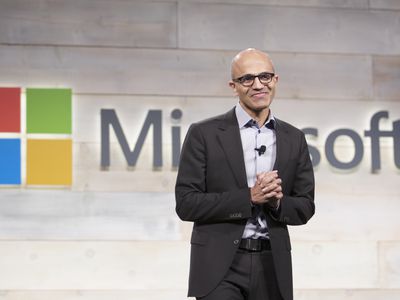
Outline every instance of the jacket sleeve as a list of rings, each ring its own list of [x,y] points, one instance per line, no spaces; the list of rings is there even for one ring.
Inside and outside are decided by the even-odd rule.
[[[297,163],[293,181],[293,185],[290,191],[284,191],[283,194],[278,211],[270,214],[277,221],[283,222],[288,225],[301,225],[307,223],[309,219],[315,214],[314,194],[315,186],[314,180],[313,167],[311,162],[307,144],[304,136],[301,132],[300,145]]]
[[[208,166],[208,160],[209,152],[208,145],[199,125],[194,123],[189,129],[182,147],[180,162],[175,190],[176,206],[176,211],[179,217],[185,221],[203,222],[208,223],[246,219],[251,216],[251,211],[250,192],[249,188],[231,188],[221,192],[212,192],[207,189],[207,174],[212,168],[216,168],[219,166]]]

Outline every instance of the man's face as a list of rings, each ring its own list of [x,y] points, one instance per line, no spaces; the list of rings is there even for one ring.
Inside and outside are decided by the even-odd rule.
[[[271,62],[268,57],[257,53],[247,53],[234,62],[232,69],[232,75],[233,79],[229,84],[239,98],[243,108],[250,114],[257,114],[266,109],[268,109],[274,97],[275,93],[276,84],[278,80],[278,76],[273,76],[270,82],[266,83],[269,75],[264,73],[274,73],[274,69]],[[261,74],[260,78],[256,77],[251,85],[251,80],[242,83],[236,81],[235,79],[248,75],[258,75]],[[251,79],[251,76],[248,76]]]

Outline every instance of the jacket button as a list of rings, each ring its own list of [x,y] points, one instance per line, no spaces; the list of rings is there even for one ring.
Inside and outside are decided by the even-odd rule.
[[[234,244],[237,245],[239,242],[239,240],[234,240]]]

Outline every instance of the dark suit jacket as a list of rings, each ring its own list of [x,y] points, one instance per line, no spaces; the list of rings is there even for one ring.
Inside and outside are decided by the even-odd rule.
[[[194,222],[191,240],[191,253],[188,297],[204,297],[215,288],[223,278],[232,262],[247,221],[251,214],[250,190],[248,186],[239,129],[234,108],[225,114],[194,124],[190,127],[183,145],[176,186],[176,211],[181,220]],[[285,300],[293,299],[291,255],[291,246],[287,226],[304,224],[314,215],[314,182],[313,169],[304,135],[300,130],[276,118],[276,138],[277,156],[274,168],[282,179],[283,197],[278,211],[273,211],[265,204],[263,208],[266,213],[274,263],[281,293]]]

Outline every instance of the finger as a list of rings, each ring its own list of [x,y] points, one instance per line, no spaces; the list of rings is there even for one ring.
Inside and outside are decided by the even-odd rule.
[[[252,198],[261,197],[263,197],[263,194],[262,189],[260,185],[255,185],[250,189],[252,197]]]
[[[269,184],[263,188],[262,187],[262,192],[265,193],[272,191],[277,191],[277,192],[281,191],[281,186],[277,183],[273,183]]]
[[[277,170],[272,170],[274,171],[267,171],[258,173],[257,176],[258,177],[262,178],[266,176],[277,176],[278,174]]]
[[[278,177],[278,179],[274,179],[268,183],[262,182],[261,182],[260,186],[263,188],[269,186],[275,186],[273,187],[281,186],[282,182],[282,179],[281,181]]]
[[[264,199],[266,200],[271,198],[275,198],[277,195],[278,194],[274,191],[267,193],[264,194]]]
[[[264,175],[264,173],[258,173],[256,176],[257,181],[262,180],[262,179]]]
[[[265,186],[273,182],[278,179],[277,175],[276,173],[272,173],[270,174],[266,174],[261,180],[261,184]]]
[[[262,182],[263,182],[266,175],[265,172],[263,172],[258,174],[257,173],[256,179],[257,177],[256,183],[258,184],[262,184]]]

